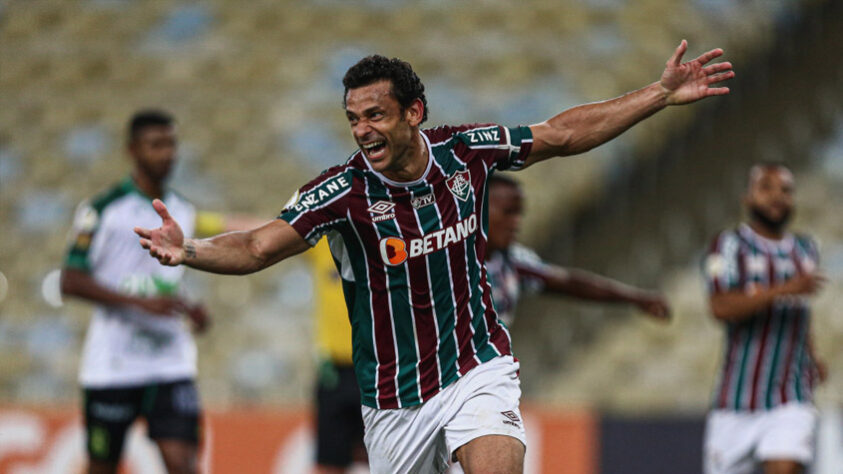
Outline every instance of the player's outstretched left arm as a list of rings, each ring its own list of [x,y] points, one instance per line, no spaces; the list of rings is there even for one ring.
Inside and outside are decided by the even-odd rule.
[[[140,236],[140,245],[162,264],[173,266],[184,264],[194,268],[214,273],[233,274],[243,274],[252,273],[267,267],[283,259],[302,252],[310,248],[309,244],[285,221],[277,219],[249,231],[230,232],[206,239],[185,239],[180,226],[169,214],[165,204],[159,200],[154,200],[153,206],[162,220],[162,226],[156,229],[146,229],[137,227],[133,230]]]
[[[581,270],[552,267],[552,274],[545,280],[546,291],[561,294],[592,301],[628,303],[634,305],[651,317],[661,320],[668,320],[670,316],[670,309],[664,297],[656,292],[645,290],[622,283],[618,281]]]
[[[667,63],[660,80],[641,89],[610,100],[573,107],[541,123],[532,125],[533,145],[525,166],[556,156],[563,156],[583,153],[616,137],[637,123],[669,105],[679,105],[691,103],[707,97],[729,94],[729,88],[713,86],[734,77],[731,63],[723,62],[707,65],[711,61],[724,53],[721,49],[713,49],[686,63],[680,62],[687,49],[687,42],[683,39]]]

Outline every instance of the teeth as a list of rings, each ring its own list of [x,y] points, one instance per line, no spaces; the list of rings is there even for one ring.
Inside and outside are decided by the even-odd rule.
[[[362,145],[364,149],[369,150],[378,146],[383,145],[384,142],[380,141],[379,142],[375,142],[368,144]]]

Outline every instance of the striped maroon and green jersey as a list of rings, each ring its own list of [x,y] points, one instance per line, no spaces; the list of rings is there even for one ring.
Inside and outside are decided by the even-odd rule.
[[[714,395],[713,406],[718,409],[750,411],[769,409],[793,401],[810,403],[817,370],[810,351],[810,310],[807,300],[802,297],[792,296],[777,299],[772,305],[743,321],[726,323],[726,340],[722,364]],[[812,272],[817,268],[819,257],[816,244],[807,236],[787,234],[779,241],[767,239],[757,234],[744,223],[738,229],[721,232],[711,244],[703,266],[710,294],[734,291],[752,292],[781,284],[798,275]]]
[[[352,327],[353,357],[363,405],[384,409],[420,405],[476,366],[498,356],[512,354],[509,333],[497,318],[484,265],[487,243],[487,181],[492,171],[522,168],[532,146],[532,135],[528,127],[509,128],[492,124],[422,129],[430,158],[422,177],[412,182],[394,182],[372,169],[362,152],[355,152],[344,165],[331,168],[300,189],[278,217],[290,223],[312,246],[326,233],[343,282]]]
[[[503,251],[494,251],[489,254],[486,261],[487,273],[492,289],[493,300],[500,319],[507,325],[511,325],[514,319],[517,305],[522,294],[531,294],[543,291],[554,272],[560,271],[559,269],[553,270],[551,266],[543,261],[534,251],[516,242]]]

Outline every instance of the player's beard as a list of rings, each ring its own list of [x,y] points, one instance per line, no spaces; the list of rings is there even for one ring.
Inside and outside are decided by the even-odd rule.
[[[773,219],[757,206],[751,206],[749,210],[752,218],[774,233],[781,233],[791,218],[793,213],[791,209],[786,211],[777,219]]]

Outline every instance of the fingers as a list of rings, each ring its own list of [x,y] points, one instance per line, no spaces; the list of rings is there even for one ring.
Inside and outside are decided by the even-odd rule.
[[[155,199],[152,203],[153,207],[161,218],[165,221],[172,219],[169,213],[165,204],[159,199]]]
[[[727,71],[719,73],[710,75],[706,77],[706,83],[711,84],[724,81],[730,79],[735,75],[733,71]]]
[[[158,247],[154,247],[151,241],[147,239],[144,238],[140,239],[140,244],[143,248],[148,250],[150,255],[158,260],[161,264],[173,266],[175,265],[175,255],[169,252],[163,250]]]
[[[700,55],[695,61],[702,65],[706,64],[713,59],[722,55],[723,54],[723,50],[719,48],[716,48]]]
[[[720,87],[718,88],[710,88],[706,89],[706,96],[714,96],[725,95],[730,93],[730,89],[727,87]]]
[[[668,61],[668,65],[677,66],[681,65],[681,60],[684,54],[687,50],[687,41],[683,39],[679,45],[676,49],[674,53]]]
[[[153,232],[149,229],[142,228],[138,227],[134,227],[134,232],[141,237],[146,239],[150,239],[151,237],[151,232]]]
[[[703,67],[703,71],[706,75],[710,75],[732,69],[732,64],[729,61],[725,62],[717,63]]]

